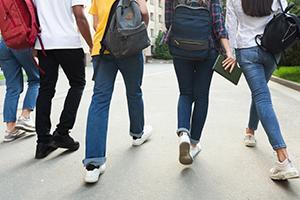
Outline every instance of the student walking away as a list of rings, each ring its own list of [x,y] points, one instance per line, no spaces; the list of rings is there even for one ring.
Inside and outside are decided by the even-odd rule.
[[[41,73],[40,89],[37,101],[36,119],[36,129],[38,137],[35,158],[40,159],[45,157],[57,148],[64,148],[75,152],[79,147],[79,143],[70,136],[70,131],[73,127],[75,122],[77,112],[85,85],[85,60],[79,33],[78,29],[90,48],[93,46],[88,22],[84,14],[85,0],[35,0],[37,10],[41,28],[41,37],[44,45],[45,53],[42,49],[40,43],[37,42],[35,48],[38,49],[38,57],[40,62],[40,66],[45,73]],[[50,133],[51,129],[51,122],[50,118],[52,103],[59,72],[60,65],[69,81],[70,88],[65,100],[63,110],[61,114],[59,122],[53,134]],[[76,28],[75,21],[77,25]]]
[[[286,0],[270,0],[266,1],[256,0],[227,0],[227,27],[228,27],[231,44],[236,50],[237,60],[245,76],[252,95],[252,101],[249,116],[249,121],[244,140],[246,146],[253,147],[256,145],[255,132],[257,129],[259,121],[261,122],[271,145],[276,152],[278,160],[275,165],[270,171],[270,177],[275,180],[284,180],[299,177],[299,173],[290,161],[287,150],[287,147],[282,135],[278,120],[274,111],[272,103],[270,91],[268,86],[268,82],[273,72],[276,68],[276,62],[278,62],[280,58],[280,54],[272,54],[259,48],[255,40],[255,36],[263,34],[266,26],[276,13],[281,12],[287,5]],[[279,42],[275,40],[274,43]]]
[[[39,82],[39,73],[37,68],[33,60],[32,53],[32,48],[27,48],[18,50],[7,47],[6,42],[2,39],[0,39],[0,65],[3,72],[5,78],[6,90],[3,114],[6,125],[6,129],[4,138],[4,142],[9,142],[26,135],[24,134],[28,132],[32,133],[35,132],[35,125],[31,117],[31,113],[34,109],[36,105],[36,99],[38,94]],[[27,81],[28,85],[25,97],[24,97],[22,109],[19,119],[16,118],[18,106],[20,95],[23,91],[24,87],[24,82],[23,69],[27,77]]]
[[[35,65],[32,54],[32,49],[38,36],[39,28],[37,25],[36,14],[32,1],[12,0],[4,0],[1,2],[0,13],[0,65],[5,77],[6,88],[6,92],[4,104],[4,122],[6,122],[7,129],[3,140],[6,142],[12,141],[25,135],[26,132],[35,132],[35,126],[30,116],[31,113],[35,107],[38,93],[39,83],[39,72]],[[18,104],[20,95],[23,91],[24,80],[23,71],[25,71],[27,78],[28,85],[26,94],[23,101],[23,105],[20,117],[16,119]]]
[[[169,31],[169,35],[168,42],[170,51],[172,55],[180,92],[177,111],[178,119],[178,125],[177,134],[179,137],[179,162],[185,165],[192,164],[194,158],[201,152],[200,139],[206,119],[208,109],[210,85],[213,73],[213,66],[218,55],[218,51],[224,50],[227,57],[224,64],[226,70],[232,70],[236,63],[229,46],[228,35],[225,26],[224,17],[222,14],[222,7],[219,0],[166,0],[165,5],[165,12],[166,26]]]
[[[145,31],[145,25],[148,24],[149,18],[145,0],[122,0],[118,1],[110,0],[93,0],[92,6],[90,12],[94,18],[94,27],[96,27],[96,32],[94,38],[94,47],[92,51],[94,72],[94,92],[88,113],[86,139],[86,153],[83,161],[86,171],[85,182],[90,183],[94,183],[98,181],[99,175],[103,173],[105,169],[106,157],[106,145],[109,110],[112,95],[117,72],[120,71],[123,77],[125,84],[130,123],[129,132],[132,138],[132,145],[137,146],[142,145],[151,135],[152,127],[148,125],[144,126],[144,106],[141,88],[144,68],[142,50],[143,47],[139,45],[123,46],[119,52],[110,41],[109,37],[114,37],[113,33],[109,29],[115,27],[114,23],[122,23],[117,25],[121,33],[127,28],[125,40],[131,42],[136,40],[136,43],[147,43],[148,36],[142,33]]]

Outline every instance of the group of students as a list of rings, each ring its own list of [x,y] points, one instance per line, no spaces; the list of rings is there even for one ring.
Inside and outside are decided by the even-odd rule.
[[[73,127],[85,85],[85,58],[80,38],[80,32],[89,47],[94,70],[94,90],[87,117],[85,158],[83,162],[86,170],[85,182],[94,183],[98,181],[100,175],[105,171],[106,157],[106,142],[110,104],[117,72],[121,71],[125,84],[130,123],[129,133],[132,138],[132,146],[140,146],[151,137],[152,129],[151,125],[145,125],[143,95],[141,88],[144,68],[144,64],[142,52],[130,57],[117,59],[107,51],[100,55],[101,44],[112,6],[116,0],[93,0],[89,13],[93,16],[94,38],[92,39],[90,28],[84,12],[87,0],[35,0],[41,31],[40,35],[43,43],[43,48],[38,41],[35,46],[40,68],[40,73],[34,63],[31,49],[15,50],[7,47],[3,39],[0,43],[0,65],[6,79],[6,93],[4,107],[4,121],[7,125],[4,141],[9,142],[21,137],[27,132],[37,132],[36,159],[43,159],[58,148],[64,148],[74,152],[79,149],[79,143],[70,136],[70,131]],[[219,51],[223,49],[226,53],[227,58],[223,63],[226,70],[232,70],[236,65],[237,60],[244,74],[252,94],[252,101],[249,119],[244,141],[246,146],[253,147],[257,144],[254,134],[260,121],[274,150],[277,154],[278,160],[270,172],[270,178],[277,180],[283,180],[299,177],[299,173],[290,161],[287,150],[272,104],[270,92],[267,84],[276,66],[276,62],[273,55],[260,49],[255,42],[255,35],[263,33],[264,28],[274,13],[278,12],[280,6],[277,0],[227,0],[226,25],[220,0],[198,0],[209,8],[212,21],[212,31],[209,56],[204,60],[190,60],[179,57],[173,57],[174,65],[180,92],[177,111],[178,119],[177,134],[179,138],[179,159],[180,163],[187,165],[192,163],[201,150],[200,141],[208,110],[210,84],[213,74],[213,67]],[[70,86],[59,121],[54,132],[51,134],[51,107],[59,72],[60,65],[68,80]],[[169,29],[172,23],[176,0],[165,0],[165,16],[166,28]],[[28,86],[20,117],[16,119],[19,97],[23,90],[23,77],[22,69],[26,71]],[[145,0],[136,0],[140,7],[142,18],[146,25],[150,22]],[[35,125],[30,116],[36,105],[36,119]],[[280,0],[283,5],[287,6],[286,0]],[[281,55],[274,55],[278,60]],[[235,48],[235,57],[232,53]]]

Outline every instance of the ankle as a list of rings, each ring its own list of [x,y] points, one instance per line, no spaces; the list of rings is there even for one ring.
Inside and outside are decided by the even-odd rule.
[[[181,137],[181,136],[185,135],[189,136],[187,132],[183,131],[182,131],[178,133],[178,136]]]
[[[23,111],[22,109],[21,117],[25,118],[26,119],[30,118],[30,115],[32,111],[28,109],[24,109]]]
[[[8,131],[6,132],[14,132],[16,130],[15,125],[15,123],[8,123],[7,126],[6,130]]]
[[[282,156],[284,155],[280,156],[278,155],[277,157],[279,162],[281,163],[288,159],[290,159],[286,156]]]
[[[276,152],[277,154],[277,158],[279,162],[283,162],[288,159],[289,159],[289,158],[286,148],[281,148],[283,149],[277,149]]]
[[[246,128],[246,134],[254,135],[255,134],[255,130],[250,128]]]

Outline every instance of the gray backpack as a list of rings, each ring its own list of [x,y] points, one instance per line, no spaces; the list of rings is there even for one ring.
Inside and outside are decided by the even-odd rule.
[[[110,22],[108,20],[107,28],[102,44],[104,47],[101,51],[105,50],[105,48],[116,58],[124,58],[132,56],[137,54],[150,45],[150,40],[147,33],[147,28],[145,24],[142,19],[140,8],[138,4],[135,0],[119,0],[115,10],[111,10],[112,13]]]

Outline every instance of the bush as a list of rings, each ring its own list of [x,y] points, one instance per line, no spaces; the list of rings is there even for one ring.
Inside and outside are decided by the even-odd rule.
[[[290,48],[284,53],[280,63],[280,65],[287,66],[300,66],[300,42],[298,41],[294,46]]]
[[[300,64],[300,42],[299,40],[296,44],[285,52],[280,63],[280,65],[289,66],[299,66]],[[289,0],[289,3],[294,3],[295,5],[295,7],[290,11],[295,14],[300,15],[300,0]]]
[[[169,52],[168,46],[165,44],[160,44],[160,42],[163,36],[163,32],[161,31],[160,31],[155,41],[155,44],[153,57],[157,59],[162,59],[167,60],[172,59],[172,57]]]

